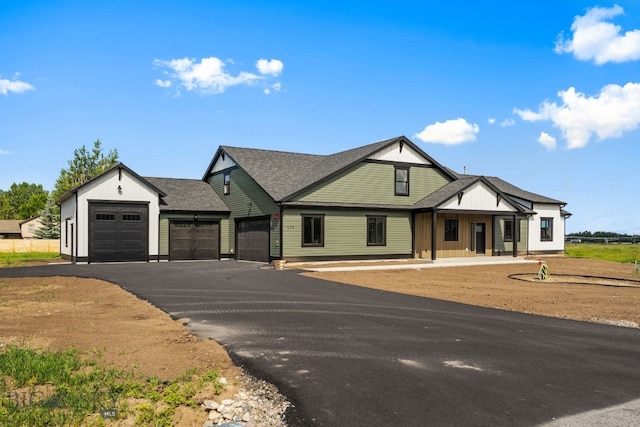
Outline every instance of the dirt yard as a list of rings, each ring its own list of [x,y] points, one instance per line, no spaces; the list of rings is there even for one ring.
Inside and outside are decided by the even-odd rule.
[[[191,334],[183,322],[173,320],[163,312],[114,285],[97,280],[54,277],[47,278],[0,279],[0,346],[16,344],[37,348],[56,350],[76,348],[85,356],[99,361],[106,366],[135,370],[144,375],[172,379],[182,374],[189,368],[220,370],[231,386],[225,394],[233,395],[233,382],[242,372],[234,366],[223,348],[213,341],[199,338]],[[305,273],[315,277],[381,289],[508,310],[636,327],[640,322],[640,277],[634,273],[633,266],[609,262],[561,258],[547,258],[552,280],[545,282],[520,281],[508,278],[512,274],[521,274],[532,278],[537,271],[537,264],[521,264],[365,272]],[[620,287],[558,283],[554,274],[566,274],[610,277],[626,279],[631,287]]]
[[[538,263],[431,268],[416,270],[398,270],[304,273],[310,276],[328,280],[379,289],[506,310],[587,321],[607,323],[623,326],[636,327],[640,324],[640,275],[636,274],[634,265],[594,260],[559,257],[544,258],[552,276],[545,282],[537,280]],[[626,280],[610,280],[598,279],[593,276]],[[513,280],[509,275],[516,275],[523,280]]]

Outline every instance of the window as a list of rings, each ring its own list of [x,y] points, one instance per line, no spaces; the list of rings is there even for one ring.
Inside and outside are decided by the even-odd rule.
[[[96,220],[99,221],[115,221],[115,214],[100,213],[96,213]]]
[[[123,214],[122,216],[122,220],[132,222],[141,221],[141,215],[139,214]]]
[[[223,176],[223,194],[226,195],[230,194],[230,172],[225,172]]]
[[[541,218],[541,230],[540,228],[541,241],[552,241],[553,239],[553,218]]]
[[[445,241],[458,241],[458,219],[445,219]]]
[[[302,215],[302,227],[303,231],[302,236],[302,246],[309,246],[324,247],[324,215]]]
[[[367,216],[367,246],[386,246],[386,217],[374,216]]]
[[[515,231],[513,227],[513,220],[511,219],[504,219],[504,241],[507,242],[512,242]],[[518,219],[517,222],[518,229],[520,229],[521,221],[522,220]],[[518,233],[518,237],[517,241],[520,242],[521,240],[521,233]]]
[[[409,168],[405,167],[395,167],[395,196],[409,196]]]
[[[35,225],[33,224],[29,224],[28,227],[28,231],[29,233],[33,233],[35,230]]]

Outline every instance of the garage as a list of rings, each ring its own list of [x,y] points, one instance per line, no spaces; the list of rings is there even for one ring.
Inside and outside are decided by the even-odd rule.
[[[149,237],[149,208],[148,203],[124,203],[102,202],[89,202],[89,262],[147,261],[149,257],[148,245]]]
[[[220,231],[219,222],[207,221],[185,221],[171,220],[169,226],[169,260],[198,260],[219,259],[219,251]]]
[[[236,220],[237,252],[237,258],[243,260],[248,260],[265,262],[269,262],[269,248],[270,220],[269,216],[264,218]]]

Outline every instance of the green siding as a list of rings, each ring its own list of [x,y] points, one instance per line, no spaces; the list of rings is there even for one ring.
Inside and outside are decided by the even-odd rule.
[[[438,169],[427,167],[410,167],[409,184],[410,196],[395,196],[395,169],[393,164],[370,162],[363,162],[322,183],[317,185],[297,198],[296,201],[305,202],[324,202],[374,204],[410,205],[415,203],[449,182],[447,178]]]
[[[231,176],[230,187],[230,194],[223,195],[223,172],[217,173],[208,179],[208,182],[232,212],[227,223],[221,223],[221,254],[235,254],[235,218],[241,218],[271,216],[275,213],[279,212],[279,208],[273,200],[245,171],[239,168],[234,168],[229,171]],[[276,258],[280,256],[280,222],[272,220],[270,236],[270,256]]]
[[[286,209],[282,218],[284,250],[283,258],[311,257],[352,256],[377,256],[405,254],[411,257],[412,246],[411,213],[407,212],[331,210],[297,209]],[[302,214],[324,214],[324,247],[302,247],[301,237],[302,233]],[[386,246],[367,246],[367,215],[386,216]]]
[[[494,218],[495,239],[494,246],[494,251],[496,255],[505,254],[513,254],[513,242],[504,242],[504,219],[511,219],[511,218],[500,216]],[[517,249],[519,253],[527,252],[528,230],[528,222],[526,217],[517,217],[519,224],[520,224],[519,231],[520,240],[517,244]]]

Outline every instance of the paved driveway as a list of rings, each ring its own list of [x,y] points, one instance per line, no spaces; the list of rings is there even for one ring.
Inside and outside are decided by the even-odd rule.
[[[259,269],[259,264],[224,261],[218,262],[69,265],[0,270],[0,276],[25,275],[70,275],[101,278],[115,283],[158,306],[176,318],[188,318],[197,334],[215,339],[226,347],[234,360],[255,375],[275,383],[295,404],[288,418],[294,425],[355,426],[396,425],[400,426],[455,425],[527,426],[540,424],[570,414],[617,405],[640,398],[640,330],[569,321],[494,310],[343,285],[300,276],[296,272]]]

